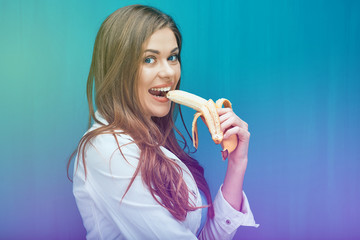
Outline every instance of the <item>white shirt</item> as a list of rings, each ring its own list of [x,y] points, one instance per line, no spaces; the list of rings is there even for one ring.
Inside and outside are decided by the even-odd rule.
[[[154,200],[147,187],[142,181],[140,172],[136,177],[125,197],[121,200],[128,186],[137,166],[140,154],[140,150],[130,136],[122,134],[116,135],[118,141],[125,159],[120,152],[113,135],[109,134],[102,134],[92,139],[86,148],[85,157],[87,174],[86,178],[81,156],[79,152],[74,165],[73,191],[87,234],[86,239],[132,239],[136,240],[153,239],[197,239],[197,234],[201,221],[201,209],[188,212],[185,221],[180,221],[173,217],[171,213]],[[239,226],[253,226],[257,227],[247,199],[244,193],[242,212],[233,209],[223,196],[220,188],[213,202],[215,217],[207,220],[199,235],[199,239],[232,239]],[[194,179],[187,166],[171,152],[162,146],[161,149],[165,155],[175,160],[183,170],[183,177],[188,187],[195,195],[189,194],[190,200],[194,201],[197,206],[202,206],[201,195]],[[97,112],[96,116],[102,123],[108,124]],[[89,131],[99,128],[101,124],[95,123]]]

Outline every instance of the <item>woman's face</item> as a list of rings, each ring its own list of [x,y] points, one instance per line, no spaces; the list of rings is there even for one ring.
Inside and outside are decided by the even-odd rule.
[[[181,70],[180,63],[178,60],[179,51],[176,39],[174,34],[170,28],[165,28],[159,30],[152,34],[148,41],[144,43],[143,50],[143,56],[140,68],[139,81],[139,94],[140,102],[144,110],[144,114],[149,118],[153,116],[160,117],[167,115],[171,107],[171,103],[165,96],[166,92],[170,90],[174,90],[181,76]]]

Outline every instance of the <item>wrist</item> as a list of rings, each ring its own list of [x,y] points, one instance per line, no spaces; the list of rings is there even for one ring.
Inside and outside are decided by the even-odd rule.
[[[233,159],[229,158],[228,161],[228,168],[234,171],[239,172],[245,172],[247,167],[247,163],[248,161],[247,156],[246,158],[240,159]]]

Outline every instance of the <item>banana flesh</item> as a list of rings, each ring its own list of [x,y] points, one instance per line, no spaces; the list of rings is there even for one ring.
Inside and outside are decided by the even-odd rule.
[[[222,108],[222,106],[228,108],[232,108],[231,102],[229,100],[222,98],[216,101],[216,103],[211,99],[207,100],[191,93],[180,90],[172,90],[167,93],[166,97],[170,100],[176,103],[187,106],[197,111],[194,116],[192,126],[192,130],[193,144],[196,149],[198,146],[198,141],[197,120],[200,116],[204,117],[205,121],[213,140],[217,144],[221,144],[223,149],[222,153],[223,159],[226,159],[229,153],[231,153],[236,147],[238,143],[237,136],[233,135],[227,139],[223,139],[223,133],[220,127],[220,120],[216,108]]]

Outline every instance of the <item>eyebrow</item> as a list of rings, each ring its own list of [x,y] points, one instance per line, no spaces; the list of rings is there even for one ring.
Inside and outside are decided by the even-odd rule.
[[[156,54],[160,54],[160,51],[152,49],[147,49],[143,52],[151,52]],[[180,48],[177,47],[173,49],[172,49],[170,53],[172,53],[178,50]]]

